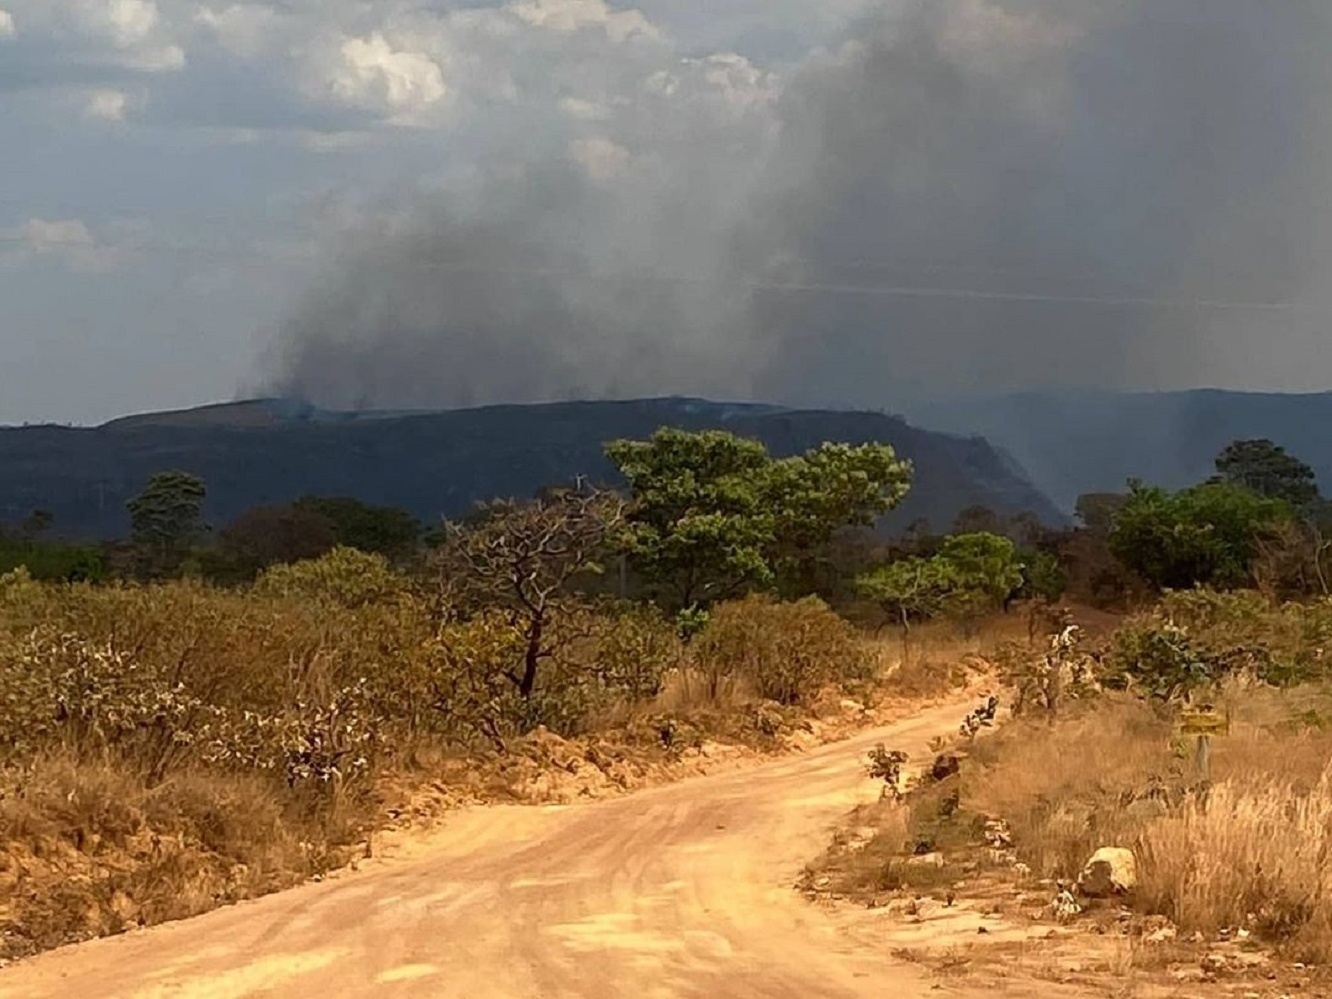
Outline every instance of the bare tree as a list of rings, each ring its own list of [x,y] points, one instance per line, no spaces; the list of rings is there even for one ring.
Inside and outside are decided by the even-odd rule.
[[[625,502],[617,495],[578,483],[573,489],[547,491],[540,500],[524,503],[504,499],[484,505],[467,525],[446,523],[438,560],[440,590],[445,607],[464,614],[485,608],[502,608],[524,638],[523,663],[505,674],[525,700],[533,694],[541,662],[558,651],[549,631],[552,619],[566,603],[577,578],[601,571],[601,563],[625,520]]]

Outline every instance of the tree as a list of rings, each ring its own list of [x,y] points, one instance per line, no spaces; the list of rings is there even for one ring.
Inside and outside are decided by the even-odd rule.
[[[877,602],[901,624],[905,649],[912,620],[930,619],[945,614],[968,620],[977,614],[1000,607],[1023,585],[1023,575],[1014,544],[1002,536],[981,532],[946,538],[938,553],[928,558],[912,557],[883,565],[860,577],[858,587],[862,595]]]
[[[953,602],[955,611],[970,613],[997,608],[1006,604],[1023,584],[1023,574],[1014,543],[1008,538],[987,531],[951,536],[944,543],[936,557],[950,566],[959,585],[959,591]]]
[[[681,609],[734,596],[748,586],[770,584],[773,573],[763,554],[775,535],[774,512],[763,507],[760,484],[771,463],[763,444],[720,431],[694,433],[663,427],[648,441],[616,441],[606,446],[607,456],[627,480],[633,499],[628,545],[636,568],[663,591],[659,594]]]
[[[898,460],[891,446],[873,444],[858,446],[827,443],[804,454],[772,462],[760,492],[774,516],[774,539],[769,560],[776,575],[784,582],[789,596],[804,596],[816,590],[819,562],[828,560],[828,545],[839,530],[851,527],[871,527],[878,518],[900,504],[911,484],[911,465]]]
[[[294,505],[257,506],[242,514],[218,534],[218,542],[222,560],[231,574],[241,579],[250,579],[269,566],[318,558],[337,547],[337,537],[333,522],[323,514]]]
[[[998,534],[1002,528],[1002,523],[998,514],[988,507],[977,504],[965,508],[958,513],[953,524],[952,533],[957,535],[982,532]]]
[[[1219,481],[1245,487],[1260,496],[1283,501],[1295,510],[1306,510],[1320,498],[1315,472],[1310,466],[1286,452],[1284,448],[1267,439],[1235,440],[1217,457],[1215,462]]]
[[[202,508],[207,493],[202,479],[189,473],[173,471],[153,475],[143,492],[126,503],[131,519],[131,538],[136,548],[141,570],[149,574],[171,573],[177,570],[189,548],[200,541],[208,529],[202,520]]]
[[[64,582],[101,581],[106,575],[105,563],[97,547],[54,540],[36,539],[0,534],[0,575],[25,567],[33,579],[41,581]]]
[[[1108,537],[1111,531],[1115,517],[1128,501],[1130,497],[1130,493],[1087,493],[1078,497],[1075,506],[1075,513],[1085,528],[1097,536]]]
[[[927,558],[911,557],[882,565],[858,577],[857,588],[862,595],[880,605],[884,612],[901,626],[904,659],[908,654],[912,621],[931,619],[942,614],[950,598],[959,589],[952,565],[936,557]]]
[[[809,583],[819,551],[841,527],[870,524],[901,501],[910,483],[910,467],[884,445],[827,444],[800,456],[774,461],[762,443],[719,431],[690,432],[664,427],[646,441],[615,441],[605,451],[628,482],[633,500],[630,516],[630,549],[636,568],[657,587],[657,596],[680,608],[705,605],[755,589],[771,588],[780,574]]]
[[[601,570],[601,561],[624,523],[624,501],[614,494],[579,486],[526,504],[508,500],[488,503],[485,516],[472,525],[446,524],[444,540],[436,556],[440,590],[445,607],[463,615],[501,609],[522,638],[522,661],[504,673],[522,698],[530,699],[536,688],[541,663],[559,651],[551,631],[552,619],[564,609],[579,576]]]
[[[321,516],[331,524],[336,544],[386,556],[392,559],[403,558],[412,552],[420,539],[422,530],[420,522],[408,511],[393,507],[372,505],[350,497],[325,497],[305,496],[295,502],[292,507],[299,512]]]
[[[1049,605],[1059,601],[1068,588],[1068,575],[1055,552],[1044,549],[1029,549],[1019,551],[1018,555],[1023,584],[1017,596],[1022,599],[1043,601]]]
[[[1115,518],[1109,541],[1111,551],[1121,563],[1158,589],[1185,589],[1201,586],[1232,588],[1252,583],[1252,566],[1260,539],[1291,519],[1291,509],[1285,502],[1256,494],[1246,487],[1214,480],[1173,494],[1158,488],[1135,484],[1127,501]]]

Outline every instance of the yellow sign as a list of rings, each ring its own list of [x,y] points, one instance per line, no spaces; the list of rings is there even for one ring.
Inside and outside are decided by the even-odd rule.
[[[1183,735],[1224,735],[1229,734],[1231,725],[1228,712],[1224,715],[1213,709],[1195,709],[1182,712],[1180,718],[1180,730]]]

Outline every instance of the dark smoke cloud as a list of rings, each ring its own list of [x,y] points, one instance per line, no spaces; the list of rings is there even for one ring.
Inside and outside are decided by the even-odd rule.
[[[676,130],[617,175],[595,177],[557,158],[528,163],[464,205],[421,200],[407,229],[353,251],[297,313],[280,339],[278,387],[332,405],[443,406],[559,398],[673,393],[886,405],[942,394],[1061,382],[1144,386],[1239,381],[1256,365],[1270,381],[1332,363],[1322,344],[1328,308],[1306,309],[1328,278],[1332,233],[1330,20],[1323,0],[933,0],[888,4],[850,31],[845,46],[807,57],[757,124]],[[672,130],[668,111],[656,107],[647,118],[620,121],[611,137],[631,151]],[[1299,302],[1301,308],[1267,309],[1229,306]]]

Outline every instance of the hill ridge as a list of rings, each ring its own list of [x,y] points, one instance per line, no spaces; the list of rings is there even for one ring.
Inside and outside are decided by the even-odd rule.
[[[920,430],[899,417],[872,412],[667,398],[663,399],[540,403],[421,413],[321,419],[274,416],[263,399],[127,418],[94,428],[0,427],[0,521],[16,522],[38,507],[53,512],[58,530],[72,537],[114,537],[128,529],[124,505],[157,470],[181,469],[200,475],[210,487],[206,515],[219,526],[255,504],[287,502],[303,494],[344,495],[407,509],[428,522],[465,512],[478,500],[499,496],[531,497],[540,487],[584,475],[613,482],[615,473],[601,452],[605,441],[623,437],[642,438],[665,424],[694,430],[721,428],[762,440],[778,456],[800,452],[828,441],[889,443],[917,465],[917,486],[884,526],[899,529],[921,517],[942,529],[965,507],[981,503],[1005,514],[1029,510],[1052,522],[1062,519],[1056,508],[1003,456],[982,439]]]

